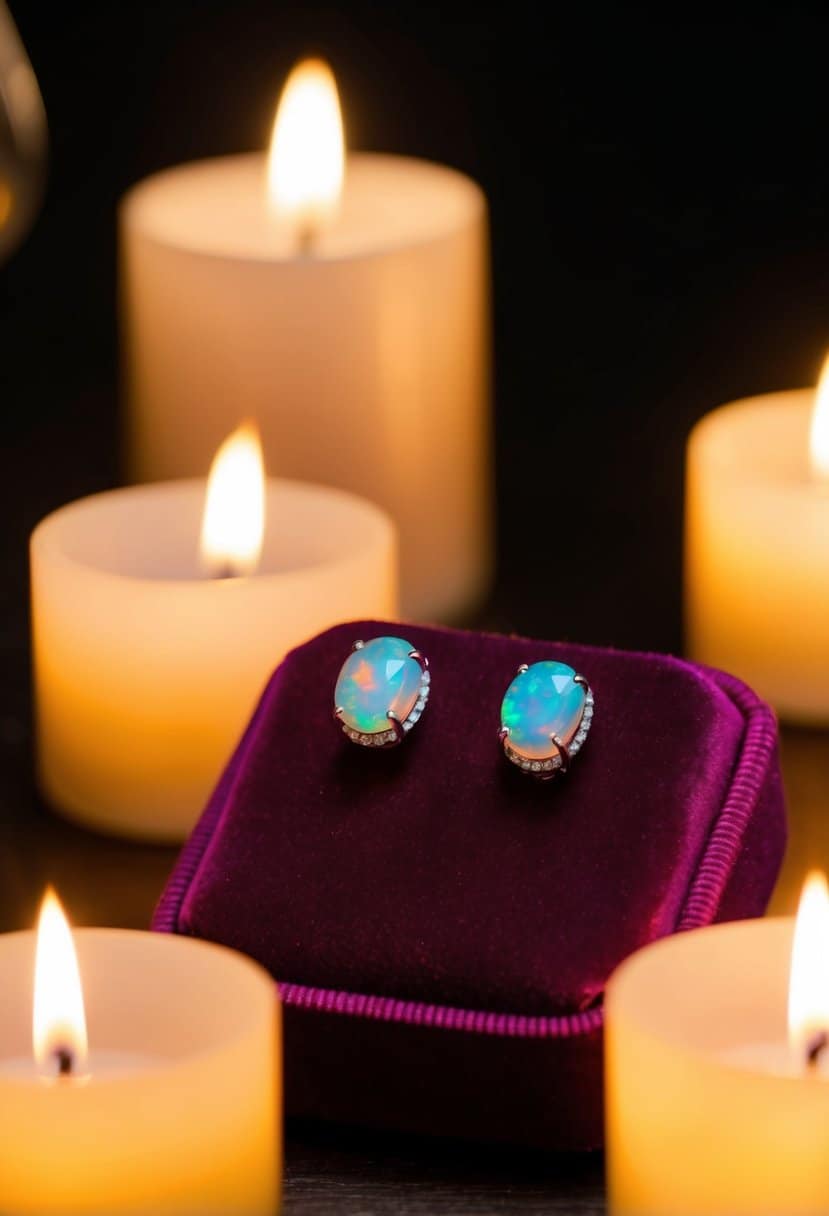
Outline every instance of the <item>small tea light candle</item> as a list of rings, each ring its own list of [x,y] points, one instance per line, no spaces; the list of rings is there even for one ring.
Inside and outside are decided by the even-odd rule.
[[[688,651],[695,659],[739,675],[791,721],[829,723],[829,360],[818,389],[775,393],[731,403],[704,417],[691,434],[687,456],[685,601]]]
[[[243,427],[219,452],[210,479],[148,485],[99,494],[58,510],[38,526],[31,539],[32,605],[38,777],[45,796],[57,810],[87,825],[125,835],[175,841],[187,837],[244,727],[269,674],[289,649],[341,620],[396,616],[396,543],[394,525],[378,507],[341,491],[264,477],[256,435]]]
[[[130,474],[137,481],[200,475],[220,439],[245,417],[256,419],[270,468],[279,474],[364,494],[388,511],[400,533],[402,607],[407,619],[446,619],[466,613],[488,589],[492,563],[490,447],[490,332],[487,200],[476,183],[454,169],[417,159],[381,154],[346,154],[337,88],[329,67],[307,60],[290,75],[277,112],[270,153],[223,157],[170,168],[135,186],[123,201],[120,216],[122,303]]]
[[[55,896],[46,895],[38,931],[0,936],[0,1208],[5,1216],[63,1216],[92,1213],[127,1216],[271,1216],[279,1207],[281,1100],[278,1003],[272,979],[252,961],[225,948],[171,935],[86,929],[71,934]]]
[[[825,879],[815,874],[807,881],[797,920],[760,920],[720,925],[667,938],[632,955],[609,980],[606,1003],[606,1114],[610,1209],[617,1216],[816,1216],[829,1210],[829,902]]]

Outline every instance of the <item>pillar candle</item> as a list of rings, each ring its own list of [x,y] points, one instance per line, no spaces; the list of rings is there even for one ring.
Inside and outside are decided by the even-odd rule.
[[[89,1050],[84,1062],[64,1076],[44,1075],[32,1054],[32,1016],[35,933],[25,932],[0,935],[0,1208],[8,1216],[273,1216],[279,1206],[281,1073],[278,1001],[271,978],[250,960],[227,949],[185,938],[126,931],[81,929],[74,936],[86,1010]]]
[[[732,403],[704,417],[691,434],[687,456],[685,593],[687,648],[694,659],[732,672],[750,684],[789,720],[817,723],[829,722],[829,470],[822,472],[809,445],[816,399],[814,389],[769,394]]]
[[[288,649],[341,620],[394,617],[396,610],[395,536],[392,523],[378,507],[341,491],[282,480],[269,480],[266,494],[264,547],[254,574],[216,579],[200,557],[200,532],[206,497],[205,481],[191,480],[127,488],[96,495],[58,510],[39,525],[31,540],[32,602],[38,776],[46,799],[63,813],[90,826],[120,834],[173,841],[187,837],[246,723],[268,676]]]
[[[268,195],[265,154],[224,157],[169,169],[137,185],[124,199],[120,216],[122,315],[130,474],[138,482],[200,473],[219,440],[245,416],[257,420],[271,471],[362,493],[389,511],[400,532],[402,610],[410,620],[455,617],[478,601],[487,587],[491,565],[489,371],[490,358],[487,211],[481,188],[459,172],[433,163],[390,155],[362,154],[346,158],[341,199],[319,222],[312,241],[304,219],[284,218]],[[303,160],[315,155],[311,139]]]
[[[809,1036],[816,1027],[829,1028],[828,984],[825,963],[829,936],[824,913],[822,931],[805,960],[807,1000],[817,991],[816,1017],[801,1009],[795,1035],[791,1015],[798,998],[793,957],[794,919],[762,920],[720,925],[667,938],[631,956],[610,979],[606,999],[606,1102],[609,1205],[614,1216],[814,1216],[829,1210],[829,1076],[824,1060],[809,1061]]]

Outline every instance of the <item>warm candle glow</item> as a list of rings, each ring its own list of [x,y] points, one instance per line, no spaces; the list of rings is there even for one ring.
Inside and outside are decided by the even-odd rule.
[[[796,922],[792,950],[788,1011],[789,1036],[792,1049],[806,1060],[818,1037],[829,1032],[829,888],[823,874],[814,870],[806,879],[800,901]]]
[[[264,463],[258,430],[251,424],[244,424],[225,440],[216,454],[209,474],[201,537],[201,559],[211,577],[237,577],[251,574],[256,570],[263,546],[265,523],[265,484]]]
[[[84,1073],[88,1051],[86,1024],[82,990],[76,954],[71,932],[58,898],[50,887],[44,898],[39,918],[35,964],[33,1023],[33,1047],[35,1059],[41,1072],[50,1076],[60,1072],[70,1072],[75,1075]]]
[[[816,394],[816,400],[812,416],[810,435],[810,456],[812,471],[815,477],[822,482],[829,483],[829,356],[826,357],[820,377]]]
[[[341,111],[335,78],[327,64],[317,58],[302,61],[291,73],[281,96],[274,125],[268,162],[267,185],[269,205],[276,216],[286,218],[294,224],[300,240],[309,242],[336,214],[342,190],[344,171],[344,138]]]

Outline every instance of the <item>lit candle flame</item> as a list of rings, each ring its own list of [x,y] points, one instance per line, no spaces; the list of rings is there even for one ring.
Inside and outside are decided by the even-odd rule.
[[[815,404],[812,415],[810,434],[810,456],[811,466],[814,477],[823,483],[829,485],[829,355],[825,360],[818,384]]]
[[[814,870],[807,877],[801,897],[796,922],[792,950],[788,1011],[789,1040],[796,1057],[808,1062],[815,1046],[829,1031],[829,888],[823,874]]]
[[[38,1068],[44,1075],[53,1076],[60,1072],[71,1072],[76,1075],[85,1073],[88,1054],[87,1032],[82,990],[75,948],[70,928],[56,894],[49,887],[43,901],[38,922],[35,969],[33,1019],[33,1051]]]
[[[213,577],[239,577],[252,574],[258,566],[264,541],[265,519],[265,480],[263,455],[258,430],[251,424],[244,424],[225,440],[216,454],[209,474],[201,534],[201,558],[205,569]]]
[[[335,78],[329,66],[319,59],[308,59],[296,66],[289,76],[280,99],[274,125],[268,162],[267,195],[270,208],[277,218],[284,218],[293,224],[301,243],[308,244],[336,215],[342,191],[344,172],[344,138],[341,111]]]

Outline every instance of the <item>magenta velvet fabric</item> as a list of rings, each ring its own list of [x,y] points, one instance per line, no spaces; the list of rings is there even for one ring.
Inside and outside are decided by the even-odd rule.
[[[631,950],[679,928],[763,912],[783,855],[785,827],[773,715],[743,684],[673,658],[422,627],[365,622],[336,627],[291,653],[274,674],[250,727],[179,863],[157,914],[156,927],[220,941],[256,957],[278,978],[285,1002],[289,1112],[574,1148],[601,1142],[601,997],[608,974]],[[569,775],[539,784],[504,761],[497,738],[501,697],[520,663],[548,658],[567,661],[588,678],[596,700],[593,728]],[[387,633],[403,636],[430,657],[432,696],[422,720],[400,748],[383,753],[349,744],[331,718],[334,682],[352,641]]]

